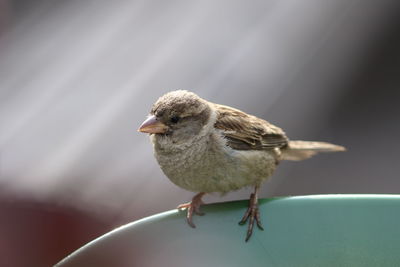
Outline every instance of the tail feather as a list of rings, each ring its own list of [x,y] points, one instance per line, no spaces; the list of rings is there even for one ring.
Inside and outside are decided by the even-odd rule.
[[[345,151],[346,149],[345,147],[324,142],[302,141],[289,141],[288,146],[282,150],[282,155],[284,160],[288,160],[297,161],[307,159],[313,156],[318,153],[323,152],[334,152]]]

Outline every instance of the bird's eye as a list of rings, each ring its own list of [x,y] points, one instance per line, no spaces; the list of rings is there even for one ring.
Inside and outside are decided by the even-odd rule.
[[[180,118],[179,116],[174,116],[170,118],[170,120],[172,123],[176,123],[179,122]]]

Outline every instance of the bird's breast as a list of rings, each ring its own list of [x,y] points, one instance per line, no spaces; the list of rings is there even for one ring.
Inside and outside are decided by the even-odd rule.
[[[195,192],[219,192],[224,193],[259,183],[271,175],[275,166],[275,161],[272,155],[264,151],[237,151],[232,149],[226,145],[225,140],[218,136],[211,136],[207,138],[201,139],[182,149],[170,149],[154,146],[155,156],[161,168],[168,178],[175,184],[182,188]]]

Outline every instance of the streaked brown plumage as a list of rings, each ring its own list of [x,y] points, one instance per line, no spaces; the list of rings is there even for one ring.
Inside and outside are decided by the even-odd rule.
[[[230,107],[209,102],[188,91],[178,90],[166,94],[158,99],[151,110],[149,118],[140,126],[139,131],[149,133],[154,147],[155,156],[162,170],[173,183],[187,190],[198,192],[189,203],[182,204],[177,208],[187,208],[187,221],[190,226],[195,227],[192,218],[193,213],[202,214],[199,209],[202,202],[201,198],[206,193],[218,192],[222,194],[248,186],[254,186],[254,193],[250,196],[249,207],[239,224],[243,224],[249,220],[246,242],[251,237],[254,222],[262,230],[258,208],[258,191],[261,183],[270,177],[281,160],[301,160],[306,159],[320,152],[328,152],[345,151],[344,147],[322,142],[296,141],[290,141],[286,136],[283,130],[261,119]]]

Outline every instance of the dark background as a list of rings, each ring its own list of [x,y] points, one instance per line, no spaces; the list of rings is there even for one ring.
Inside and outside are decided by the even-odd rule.
[[[148,136],[135,132],[157,98],[169,90],[188,89],[211,101],[233,106],[263,118],[283,128],[291,139],[327,141],[346,146],[348,152],[322,155],[303,162],[283,162],[273,178],[263,186],[261,197],[313,194],[359,193],[378,194],[396,194],[400,192],[399,142],[400,30],[400,2],[393,0],[293,1],[285,0],[255,1],[55,1],[1,0],[0,5],[0,193],[0,266],[50,266],[92,239],[122,224],[175,207],[191,198],[192,194],[174,186],[161,172],[154,158]],[[206,203],[247,198],[251,189],[244,189],[221,198],[217,195],[205,197]]]

